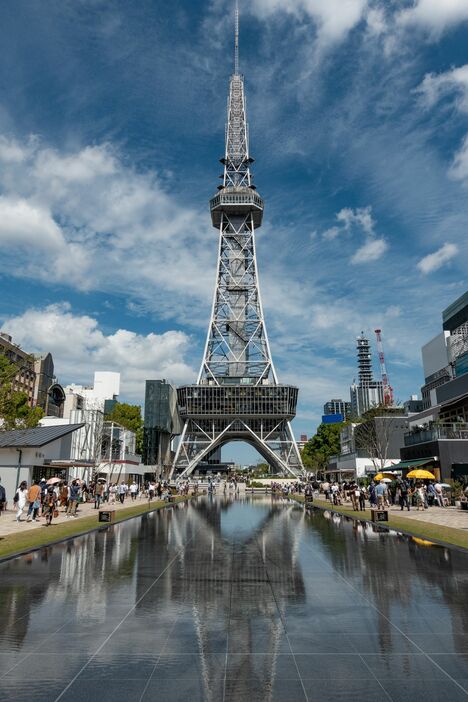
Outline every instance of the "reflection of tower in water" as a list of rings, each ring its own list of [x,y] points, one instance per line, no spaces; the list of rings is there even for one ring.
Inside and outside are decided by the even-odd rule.
[[[219,689],[216,684],[223,679],[227,631],[230,660],[230,695],[245,679],[271,681],[265,687],[265,701],[269,699],[270,685],[274,682],[277,655],[284,652],[284,630],[280,615],[288,605],[304,602],[305,588],[296,554],[301,532],[300,523],[291,527],[291,512],[297,513],[297,508],[276,503],[270,498],[257,500],[259,516],[255,525],[247,524],[245,539],[223,533],[223,518],[228,518],[230,510],[242,509],[243,500],[207,499],[183,508],[187,510],[186,519],[180,519],[179,514],[159,513],[154,521],[146,520],[139,541],[138,562],[149,562],[155,558],[153,529],[159,531],[157,542],[188,543],[183,556],[167,570],[151,594],[151,602],[146,597],[142,605],[146,611],[158,611],[170,602],[171,614],[178,606],[191,611],[193,629],[187,625],[181,633],[181,641],[191,634],[202,661],[205,699],[211,700],[211,691]],[[146,578],[139,585],[137,595],[144,592],[148,582]],[[157,556],[169,560],[170,556],[161,553]],[[159,563],[159,569],[164,570],[165,560]],[[266,654],[255,658],[249,654]],[[251,513],[252,504],[246,499]],[[193,536],[194,548],[189,542]],[[172,648],[178,649],[175,642]]]

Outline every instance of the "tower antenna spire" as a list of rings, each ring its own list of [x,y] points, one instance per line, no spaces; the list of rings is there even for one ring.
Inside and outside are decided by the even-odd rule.
[[[238,0],[236,0],[235,7],[235,32],[234,55],[234,72],[237,76],[239,73],[239,11]]]

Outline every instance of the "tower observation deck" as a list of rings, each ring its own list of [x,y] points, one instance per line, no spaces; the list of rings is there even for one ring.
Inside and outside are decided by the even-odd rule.
[[[184,426],[172,471],[181,476],[189,476],[200,462],[208,460],[221,446],[232,441],[244,441],[252,445],[275,470],[297,476],[302,470],[300,455],[289,423],[295,415],[298,391],[297,387],[279,384],[271,356],[260,293],[255,244],[255,230],[262,225],[264,203],[252,182],[251,166],[253,161],[250,155],[243,76],[239,72],[238,43],[238,11],[236,6],[234,74],[230,77],[224,157],[220,159],[223,166],[222,183],[210,202],[212,225],[219,231],[218,264],[212,310],[202,363],[196,384],[178,388],[178,407]]]

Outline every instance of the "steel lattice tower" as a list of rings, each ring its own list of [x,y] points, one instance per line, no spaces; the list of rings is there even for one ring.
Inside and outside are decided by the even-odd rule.
[[[239,72],[238,45],[238,10],[236,5],[234,72],[231,76],[227,108],[225,155],[221,160],[224,167],[219,193],[210,200],[212,224],[219,232],[217,275],[212,310],[203,359],[196,384],[178,388],[178,406],[184,425],[173,468],[181,477],[191,474],[200,461],[207,461],[224,444],[237,440],[249,443],[276,469],[297,476],[302,469],[300,456],[289,421],[295,416],[298,388],[279,384],[272,360],[265,324],[258,279],[254,229],[261,227],[264,204],[252,182],[250,168],[253,160],[250,156],[243,77]]]

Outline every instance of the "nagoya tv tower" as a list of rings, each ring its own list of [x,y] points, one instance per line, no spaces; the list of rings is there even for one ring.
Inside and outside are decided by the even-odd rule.
[[[279,384],[272,360],[261,301],[255,244],[255,231],[262,223],[264,204],[252,182],[251,167],[243,76],[239,72],[239,14],[236,2],[235,17],[234,72],[230,79],[227,113],[225,156],[220,160],[224,167],[219,193],[210,200],[211,223],[219,232],[219,243],[216,281],[211,315],[202,363],[196,384],[177,389],[179,411],[184,427],[172,470],[182,477],[190,475],[200,462],[210,462],[222,446],[233,441],[243,441],[252,445],[275,470],[297,476],[302,470],[301,458],[289,423],[296,414],[298,387]]]

